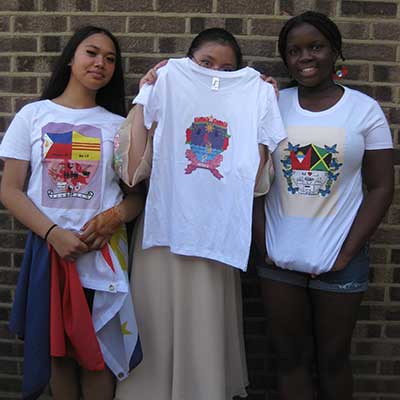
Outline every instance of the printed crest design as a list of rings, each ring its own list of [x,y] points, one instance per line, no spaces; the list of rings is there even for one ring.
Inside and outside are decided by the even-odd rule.
[[[89,189],[86,193],[84,190],[95,174],[101,158],[101,141],[99,137],[92,137],[84,135],[75,130],[64,132],[44,133],[43,138],[43,159],[47,166],[47,172],[53,184],[47,191],[48,198],[52,199],[71,198],[77,198],[85,200],[89,200],[94,196],[94,192]]]
[[[338,158],[334,156],[339,152],[336,150],[337,144],[330,146],[324,145],[324,148],[311,144],[305,146],[293,145],[289,141],[288,146],[284,151],[289,152],[281,162],[283,166],[283,173],[288,185],[288,193],[295,194],[326,197],[331,193],[331,189],[340,174],[338,171],[343,164],[338,162]]]
[[[228,123],[216,119],[212,116],[207,117],[196,117],[193,123],[186,131],[186,144],[190,144],[190,149],[186,150],[185,155],[190,162],[185,169],[185,173],[189,174],[198,168],[209,169],[213,176],[220,180],[224,176],[217,170],[223,160],[222,152],[228,148],[229,144]]]

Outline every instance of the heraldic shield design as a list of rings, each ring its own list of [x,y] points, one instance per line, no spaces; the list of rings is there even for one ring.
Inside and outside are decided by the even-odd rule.
[[[281,162],[283,166],[283,173],[288,185],[288,193],[295,194],[325,197],[331,193],[331,189],[340,174],[338,171],[342,165],[335,156],[338,152],[336,149],[337,145],[320,147],[314,144],[310,144],[300,147],[300,144],[292,145],[289,141],[288,146],[285,150],[286,154]]]
[[[210,170],[214,177],[220,180],[224,176],[217,170],[223,160],[222,153],[228,148],[229,144],[228,123],[216,119],[212,116],[206,117],[196,117],[191,125],[186,131],[186,144],[190,144],[190,148],[185,151],[186,158],[190,161],[185,170],[185,174],[190,174],[198,168],[202,168]]]
[[[95,132],[97,128],[86,126],[77,127],[69,126],[70,130],[65,130],[67,124],[51,124],[53,128],[58,128],[51,131],[47,128],[43,133],[42,140],[43,161],[47,171],[47,176],[42,178],[44,185],[47,186],[46,192],[48,200],[67,199],[91,200],[94,195],[93,183],[95,174],[101,159],[101,145],[100,132]]]

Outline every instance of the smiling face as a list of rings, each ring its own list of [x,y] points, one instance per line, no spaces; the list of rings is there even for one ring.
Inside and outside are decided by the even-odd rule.
[[[193,53],[193,60],[198,64],[203,67],[215,70],[224,71],[233,71],[237,69],[237,62],[235,53],[231,46],[218,43],[214,42],[206,42],[198,49]]]
[[[75,85],[90,91],[96,91],[107,85],[110,81],[114,73],[115,67],[116,52],[114,44],[110,38],[104,34],[100,33],[96,33],[88,37],[79,44],[71,61],[71,72],[69,85]]]
[[[296,26],[288,33],[285,54],[287,66],[290,74],[298,83],[301,86],[310,88],[325,87],[333,84],[332,76],[334,65],[337,58],[337,53],[333,50],[329,41],[321,32],[312,25],[307,23],[303,23]]]

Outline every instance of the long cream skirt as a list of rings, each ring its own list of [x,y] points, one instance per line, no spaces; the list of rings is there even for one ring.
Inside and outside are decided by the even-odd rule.
[[[118,383],[115,399],[120,400],[231,400],[233,396],[246,396],[246,387],[248,383],[243,339],[241,290],[238,270],[217,262],[195,257],[181,256],[173,254],[165,247],[156,247],[145,250],[141,249],[143,229],[143,219],[138,224],[135,240],[132,267],[132,293],[144,358],[141,364],[133,370],[128,378]]]

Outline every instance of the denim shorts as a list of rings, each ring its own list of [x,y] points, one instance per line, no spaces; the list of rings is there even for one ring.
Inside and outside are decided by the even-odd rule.
[[[297,286],[334,292],[353,293],[366,291],[368,287],[369,261],[368,246],[364,246],[358,254],[349,262],[345,268],[339,271],[334,271],[323,273],[313,278],[309,274],[290,270],[267,264],[257,266],[258,275],[261,277]]]

